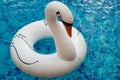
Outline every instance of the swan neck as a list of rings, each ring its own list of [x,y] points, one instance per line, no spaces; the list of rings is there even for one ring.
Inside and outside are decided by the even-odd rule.
[[[56,47],[58,56],[65,60],[70,61],[74,60],[76,56],[76,53],[75,48],[69,36],[68,35],[58,22],[56,17],[56,13],[59,9],[59,7],[55,7],[55,5],[53,6],[54,5],[50,5],[46,7],[45,16],[46,14],[46,19],[50,29],[53,34],[53,35],[55,42]],[[56,6],[58,6],[57,4]]]

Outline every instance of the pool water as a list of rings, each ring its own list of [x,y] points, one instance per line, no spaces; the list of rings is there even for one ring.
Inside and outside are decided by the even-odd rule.
[[[0,0],[0,80],[119,80],[120,78],[120,0],[58,0],[64,3],[71,9],[74,16],[74,27],[76,27],[83,35],[87,43],[88,48],[87,49],[87,54],[82,64],[75,69],[75,70],[68,74],[60,77],[54,78],[49,79],[36,77],[29,75],[23,72],[16,67],[11,59],[9,47],[12,39],[15,33],[21,28],[26,25],[30,23],[38,20],[45,19],[44,12],[45,7],[51,0],[18,0],[20,1],[14,0]],[[47,40],[39,41],[35,44],[34,49],[39,52],[39,51],[46,54],[47,53],[51,53],[55,52],[55,50],[54,41],[50,39],[45,39]],[[44,48],[39,47],[44,45]],[[44,44],[47,43],[49,44]]]
[[[35,43],[33,47],[35,51],[41,54],[52,54],[56,53],[56,49],[54,40],[51,36],[51,38],[44,38],[39,40]]]

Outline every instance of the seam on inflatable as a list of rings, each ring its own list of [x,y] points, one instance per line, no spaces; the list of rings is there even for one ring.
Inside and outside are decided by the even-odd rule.
[[[15,46],[11,46],[14,48],[18,58],[21,62],[27,65],[31,65],[36,63],[40,61],[35,61],[30,63],[26,62],[21,59]]]

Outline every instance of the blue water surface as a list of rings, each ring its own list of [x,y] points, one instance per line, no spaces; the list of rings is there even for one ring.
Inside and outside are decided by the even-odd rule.
[[[70,73],[66,75],[60,77],[48,79],[44,78],[40,78],[29,75],[23,72],[16,67],[13,62],[10,55],[10,49],[9,51],[10,42],[17,31],[24,26],[32,22],[43,19],[45,18],[44,13],[45,6],[50,2],[53,0],[0,0],[0,80],[120,80],[120,0],[58,0],[64,3],[71,9],[74,16],[74,27],[76,27],[83,35],[84,36],[88,46],[86,58],[80,66]],[[55,51],[54,41],[51,41],[51,39],[49,40],[43,40],[42,42],[38,42],[35,46],[35,49],[44,53],[53,52]],[[39,47],[44,45],[44,49]],[[46,44],[45,45],[46,41],[51,44]]]

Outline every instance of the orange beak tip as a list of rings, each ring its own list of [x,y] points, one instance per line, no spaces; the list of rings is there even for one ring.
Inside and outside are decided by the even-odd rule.
[[[70,38],[71,36],[72,38],[72,26],[65,26],[66,31]]]

